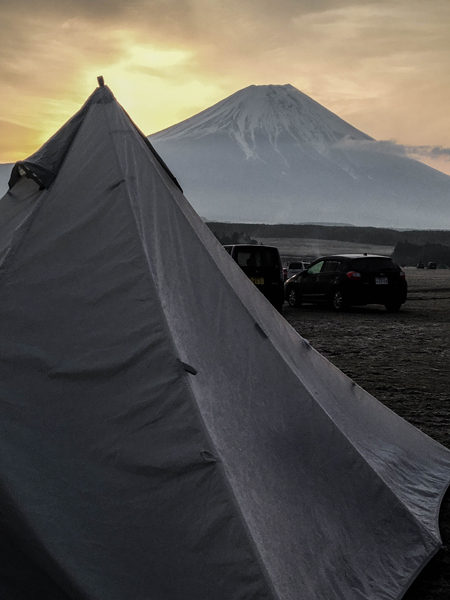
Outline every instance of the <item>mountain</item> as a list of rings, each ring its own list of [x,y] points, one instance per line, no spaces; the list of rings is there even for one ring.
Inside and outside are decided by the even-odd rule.
[[[291,85],[253,85],[239,91],[192,117],[149,137],[151,142],[174,173],[197,212],[207,220],[278,223],[342,223],[400,228],[450,228],[450,177],[417,161],[389,152],[389,146],[381,144],[349,124]]]
[[[8,164],[4,163],[6,164],[0,164],[0,198],[5,194],[8,189],[8,183],[13,165],[12,164]]]

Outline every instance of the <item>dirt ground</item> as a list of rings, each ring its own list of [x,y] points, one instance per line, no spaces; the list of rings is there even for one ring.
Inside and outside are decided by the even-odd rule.
[[[404,418],[450,449],[450,270],[424,270],[405,268],[408,285],[408,299],[398,314],[387,313],[383,306],[373,306],[353,308],[343,313],[335,313],[329,308],[305,305],[299,308],[291,308],[285,303],[284,316],[301,335],[310,341],[313,346],[375,397]],[[440,526],[444,547],[423,570],[405,596],[404,600],[450,600],[450,492],[447,492],[441,507]]]

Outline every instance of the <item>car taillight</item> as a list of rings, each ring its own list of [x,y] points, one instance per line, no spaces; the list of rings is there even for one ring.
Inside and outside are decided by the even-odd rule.
[[[405,272],[401,270],[400,271],[399,275],[401,278],[405,278]]]
[[[350,271],[346,273],[347,278],[348,278],[352,280],[357,280],[361,279],[361,273],[354,271]]]

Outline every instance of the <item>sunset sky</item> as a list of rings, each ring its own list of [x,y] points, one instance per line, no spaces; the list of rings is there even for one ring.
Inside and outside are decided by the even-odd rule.
[[[0,0],[1,26],[0,162],[10,162],[27,157],[75,112],[96,86],[96,76],[102,74],[117,98],[144,133],[149,134],[176,123],[248,85],[290,83],[375,139],[396,141],[396,151],[409,153],[450,174],[450,0],[189,0]]]

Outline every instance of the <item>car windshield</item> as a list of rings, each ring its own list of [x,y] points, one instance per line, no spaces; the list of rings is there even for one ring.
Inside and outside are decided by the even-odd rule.
[[[276,249],[255,247],[254,249],[239,249],[236,254],[236,262],[242,267],[264,267],[269,268],[278,266],[278,253]]]
[[[351,268],[357,271],[369,272],[373,272],[383,270],[397,270],[398,268],[393,262],[390,258],[384,257],[365,257],[361,258],[355,259],[350,263],[350,268]]]

